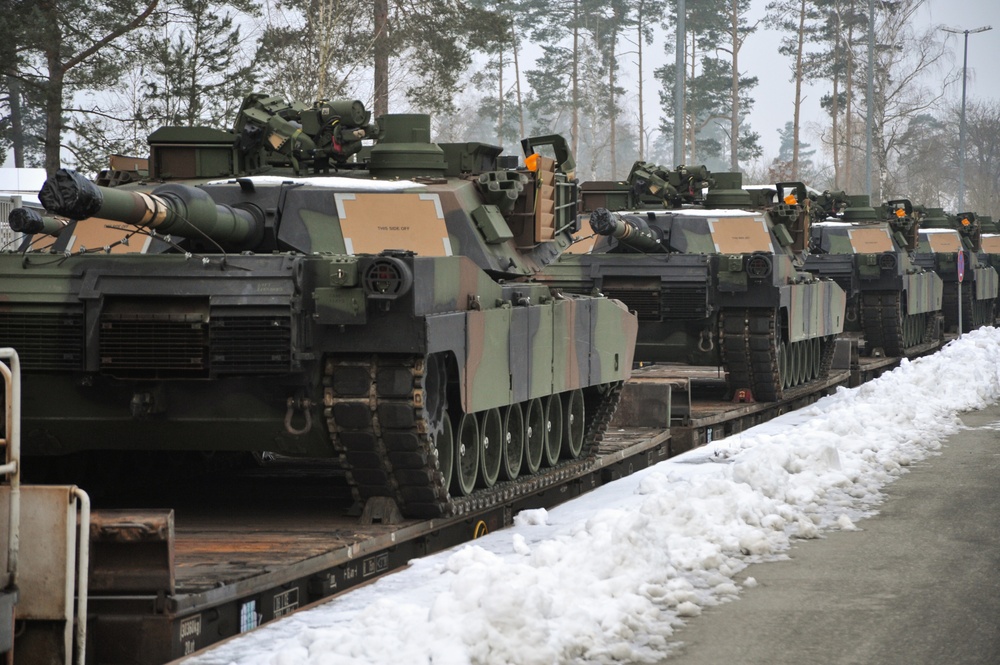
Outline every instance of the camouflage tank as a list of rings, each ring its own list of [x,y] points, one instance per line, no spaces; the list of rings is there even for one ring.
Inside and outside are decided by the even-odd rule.
[[[36,234],[61,230],[51,250],[0,254],[0,344],[18,349],[24,374],[23,447],[26,455],[57,455],[90,450],[247,451],[339,459],[357,503],[370,513],[422,517],[458,514],[517,496],[528,477],[594,453],[632,367],[637,321],[621,304],[603,297],[555,293],[532,278],[569,246],[576,223],[576,190],[572,158],[560,136],[523,140],[530,169],[500,155],[501,148],[479,143],[431,144],[428,116],[388,114],[372,125],[361,102],[319,102],[309,108],[258,94],[247,97],[233,132],[202,128],[164,128],[152,135],[148,185],[102,188],[65,169],[50,177],[39,194],[50,218],[23,211],[11,214],[11,222]],[[118,231],[139,253],[65,249],[67,228],[96,222]],[[199,186],[169,181],[173,177],[203,181]]]
[[[978,219],[981,229],[982,254],[980,260],[996,270],[1000,275],[1000,226],[993,220],[992,216],[984,215],[979,215]],[[994,319],[993,326],[1000,322],[1000,297],[994,306]]]
[[[730,397],[742,401],[776,401],[789,389],[828,374],[835,336],[843,331],[845,295],[841,286],[803,271],[799,255],[806,245],[808,219],[786,203],[764,211],[751,211],[750,195],[741,188],[741,174],[710,173],[703,167],[668,169],[637,161],[626,182],[595,182],[582,184],[584,211],[591,211],[590,224],[597,239],[590,251],[564,254],[538,277],[564,293],[601,293],[620,300],[639,315],[638,362],[668,362],[724,368]]]
[[[943,281],[935,272],[915,265],[910,257],[918,243],[918,225],[909,200],[891,201],[881,208],[886,214],[880,215],[870,205],[868,196],[848,196],[826,192],[814,200],[809,253],[804,267],[811,272],[837,281],[848,295],[847,330],[860,332],[864,340],[864,353],[870,355],[903,356],[907,349],[941,338]],[[828,201],[843,203],[831,206]]]
[[[998,291],[998,272],[981,258],[981,228],[974,214],[967,214],[949,218],[941,208],[922,208],[916,210],[923,215],[920,220],[919,245],[914,258],[916,264],[937,273],[944,283],[942,307],[947,331],[958,332],[961,317],[961,332],[968,332],[972,329],[993,323]],[[960,283],[958,273],[959,261],[965,264]]]

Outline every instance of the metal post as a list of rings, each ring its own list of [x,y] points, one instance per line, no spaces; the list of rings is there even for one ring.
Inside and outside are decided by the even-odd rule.
[[[674,116],[674,144],[673,148],[674,166],[678,166],[684,164],[684,96],[685,74],[685,46],[686,34],[685,17],[686,11],[685,0],[677,0],[677,19],[675,65]]]
[[[869,0],[868,29],[868,52],[867,75],[866,123],[866,191],[872,201],[872,164],[873,130],[874,82],[874,62],[875,54],[874,31],[874,0]]]
[[[947,32],[964,35],[964,46],[962,76],[962,94],[960,120],[959,159],[959,173],[958,212],[965,212],[965,144],[966,122],[966,101],[967,79],[968,44],[969,34],[984,32],[992,29],[991,26],[983,26],[975,29],[961,30],[949,28],[941,28]]]

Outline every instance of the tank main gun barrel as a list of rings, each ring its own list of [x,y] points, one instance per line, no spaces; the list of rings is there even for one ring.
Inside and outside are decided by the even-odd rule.
[[[39,193],[39,198],[46,210],[71,219],[79,220],[96,217],[150,229],[164,235],[170,234],[188,238],[207,238],[217,243],[251,250],[260,242],[264,231],[263,213],[259,210],[238,208],[218,204],[203,190],[175,183],[162,185],[147,193],[98,186],[71,170],[61,169],[47,179]]]
[[[44,216],[36,210],[28,208],[14,208],[8,215],[8,224],[15,233],[32,234],[43,234],[57,237],[70,222],[48,216]]]
[[[662,231],[658,228],[646,226],[639,218],[627,216],[623,217],[614,215],[608,210],[604,208],[599,208],[591,213],[590,222],[591,227],[596,234],[617,239],[622,245],[641,252],[661,252],[666,250],[663,243]]]

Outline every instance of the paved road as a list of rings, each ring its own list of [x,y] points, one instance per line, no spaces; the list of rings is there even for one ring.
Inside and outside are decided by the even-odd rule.
[[[856,523],[863,531],[831,533],[825,540],[800,541],[789,553],[792,560],[750,566],[740,577],[753,576],[760,586],[744,590],[739,600],[706,611],[674,634],[684,644],[663,665],[1000,665],[1000,430],[972,429],[951,437],[941,455],[919,465],[887,489],[889,497],[876,517]],[[965,415],[965,424],[977,429],[1000,421],[1000,406]]]

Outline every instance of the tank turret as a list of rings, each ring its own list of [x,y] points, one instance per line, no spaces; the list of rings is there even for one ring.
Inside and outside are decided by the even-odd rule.
[[[526,138],[524,161],[501,155],[501,148],[478,142],[437,144],[430,140],[430,119],[423,115],[386,115],[372,123],[361,102],[287,103],[279,97],[252,95],[245,100],[234,129],[162,127],[150,136],[149,180],[102,188],[67,170],[53,174],[38,194],[50,217],[20,210],[9,220],[35,236],[18,251],[0,251],[0,340],[19,350],[24,378],[23,451],[30,456],[161,454],[261,454],[330,458],[339,466],[364,519],[444,516],[514,500],[566,464],[583,464],[595,453],[633,364],[637,320],[622,304],[601,295],[560,293],[535,278],[570,246],[578,227],[575,169],[566,141],[558,135]],[[131,253],[85,249],[79,239],[96,228],[130,242]],[[88,478],[59,479],[88,487]]]

